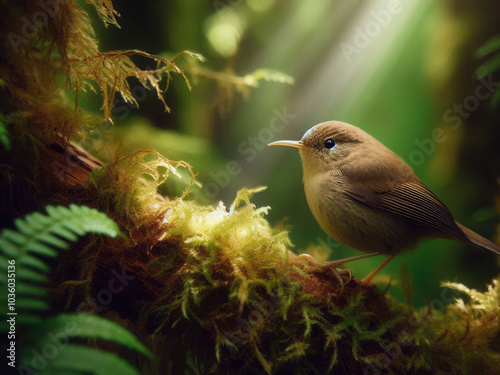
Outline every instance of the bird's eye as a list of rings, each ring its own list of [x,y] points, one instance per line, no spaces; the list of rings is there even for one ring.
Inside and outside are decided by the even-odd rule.
[[[332,150],[335,148],[336,144],[336,142],[331,138],[329,138],[325,140],[324,145],[327,149]]]

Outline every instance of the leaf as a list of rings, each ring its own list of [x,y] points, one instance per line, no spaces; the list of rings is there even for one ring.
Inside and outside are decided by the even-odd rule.
[[[43,241],[43,242],[52,246],[59,249],[67,249],[69,248],[68,244],[64,241],[58,238],[51,233],[42,233],[44,234],[37,235],[37,241]],[[58,226],[54,225],[51,229],[57,232]],[[50,256],[54,256],[58,254],[56,252],[55,255],[52,255],[46,254],[44,255]]]
[[[500,105],[500,91],[498,88],[494,93],[491,99],[491,107],[496,107],[499,103]]]
[[[477,78],[480,79],[484,78],[496,71],[500,69],[500,54],[499,54],[483,63],[476,71]]]
[[[86,314],[75,315],[65,314],[42,320],[40,312],[49,308],[46,298],[47,292],[41,287],[49,281],[44,273],[51,270],[42,257],[57,257],[57,249],[69,249],[68,241],[73,242],[86,233],[99,233],[114,237],[119,235],[124,237],[115,223],[103,213],[85,206],[70,205],[69,208],[61,206],[47,206],[47,216],[36,212],[14,222],[17,231],[10,229],[3,230],[0,234],[0,260],[15,260],[16,290],[16,299],[15,310],[18,314],[16,321],[18,327],[29,327],[28,336],[39,345],[44,345],[59,333],[64,333],[66,340],[70,338],[100,339],[116,343],[151,358],[151,354],[137,339],[133,334],[117,324],[99,317]],[[48,365],[41,374],[64,373],[125,374],[138,374],[137,370],[125,360],[114,354],[97,349],[73,344],[68,345],[66,341],[56,357],[48,361]],[[9,328],[6,322],[0,322],[0,330],[4,332]],[[0,298],[1,305],[7,308],[7,296]],[[3,269],[7,271],[7,267],[2,265]],[[29,349],[24,353],[31,353]],[[30,349],[35,350],[36,346]]]
[[[76,242],[79,237],[88,233],[104,234],[113,237],[120,236],[124,237],[117,224],[103,213],[85,206],[72,205],[68,207],[60,206],[46,206],[47,215],[36,212],[15,220],[14,224],[17,230],[5,229],[0,232],[0,260],[3,260],[1,267],[3,271],[7,271],[7,260],[15,260],[16,294],[16,311],[24,318],[17,320],[19,327],[25,322],[32,325],[41,319],[37,315],[40,310],[47,310],[46,293],[42,286],[48,282],[48,277],[44,274],[49,272],[50,268],[46,263],[44,258],[53,258],[57,256],[59,249],[69,249],[69,242]],[[0,331],[5,331],[5,325],[1,325]],[[133,343],[129,336],[127,344]],[[3,280],[0,284],[5,285]]]
[[[135,375],[139,374],[137,370],[126,361],[115,354],[106,352],[100,350],[79,345],[72,344],[63,348],[60,352],[58,356],[48,362],[48,366],[40,374],[67,373],[84,373],[100,375]]]
[[[490,39],[481,47],[475,53],[476,57],[480,58],[488,55],[493,52],[498,51],[500,50],[500,36],[497,36]]]
[[[2,234],[2,239],[5,239],[10,242],[14,244],[21,245],[25,243],[25,236],[22,234],[16,231],[7,228],[2,231],[1,236]]]
[[[31,253],[35,253],[40,256],[46,256],[52,258],[56,257],[57,255],[57,251],[52,248],[48,245],[44,244],[41,242],[34,242],[29,245],[29,250]]]
[[[17,296],[26,295],[35,295],[39,297],[43,297],[47,295],[48,293],[46,290],[36,285],[24,283],[20,283],[20,284],[16,286],[16,294]]]
[[[5,254],[11,258],[16,258],[16,251],[19,256],[29,251],[36,254],[51,257],[58,255],[54,248],[61,249],[68,249],[68,244],[63,239],[70,241],[76,241],[78,237],[87,233],[96,233],[105,234],[111,237],[124,236],[114,222],[103,213],[85,206],[70,205],[69,208],[62,206],[47,206],[48,217],[37,212],[32,214],[27,215],[24,219],[16,219],[14,223],[18,230],[4,229],[0,234],[0,247]]]
[[[11,147],[10,139],[9,137],[9,133],[4,122],[4,118],[0,114],[0,145],[2,145],[5,150],[10,151]]]
[[[19,315],[16,317],[16,321],[19,326],[31,326],[39,324],[43,321],[41,316],[28,314],[21,314],[23,315]]]
[[[59,330],[64,332],[69,338],[73,337],[99,339],[111,341],[141,353],[150,358],[152,357],[151,353],[140,343],[134,335],[124,328],[117,324],[108,320],[88,314],[61,314],[57,316],[46,320],[43,326],[43,332],[55,332]],[[74,327],[70,329],[67,327]],[[42,334],[40,336],[47,336]]]
[[[0,251],[4,254],[9,258],[16,256],[18,247],[5,238],[0,238]]]
[[[482,58],[492,54],[487,60],[478,67],[475,73],[478,79],[483,79],[495,72],[500,70],[500,36],[496,36],[485,43],[482,47],[477,50],[475,54],[477,58]],[[496,107],[500,102],[500,91],[497,87],[490,101],[490,107]]]
[[[26,254],[22,259],[17,262],[17,267],[21,266],[23,267],[28,266],[28,267],[36,269],[43,272],[49,272],[50,268],[45,262],[34,256],[29,254]]]
[[[29,268],[17,268],[16,271],[16,279],[19,280],[24,280],[32,282],[42,283],[46,283],[48,282],[48,278],[43,274],[38,271],[33,270]]]
[[[30,310],[37,310],[44,311],[48,310],[49,306],[47,302],[38,300],[32,298],[30,299],[18,299],[16,302],[16,310],[20,310],[24,312],[25,311]]]

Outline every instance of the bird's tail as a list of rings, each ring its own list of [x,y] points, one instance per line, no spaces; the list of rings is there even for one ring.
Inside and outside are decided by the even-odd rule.
[[[471,243],[477,247],[489,250],[494,252],[500,255],[500,246],[490,241],[471,230],[457,222],[458,227],[462,230],[467,237]]]

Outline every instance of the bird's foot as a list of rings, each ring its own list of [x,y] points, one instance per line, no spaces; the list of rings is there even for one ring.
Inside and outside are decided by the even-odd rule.
[[[395,256],[391,256],[388,258],[379,266],[372,272],[362,280],[362,284],[365,285],[370,285],[371,282],[374,276],[384,268]]]
[[[308,262],[318,267],[325,268],[335,268],[344,264],[350,262],[378,255],[381,255],[378,253],[367,253],[369,254],[364,254],[343,259],[326,262],[320,262],[308,254],[301,254],[296,257],[299,258],[304,259]]]

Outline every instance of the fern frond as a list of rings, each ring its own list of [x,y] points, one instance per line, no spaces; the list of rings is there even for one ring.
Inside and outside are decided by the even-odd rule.
[[[476,58],[486,58],[486,60],[478,67],[476,71],[476,75],[478,79],[483,79],[492,74],[500,70],[500,36],[497,36],[487,41],[482,47],[480,47],[476,52]],[[492,97],[490,100],[490,105],[494,107],[500,103],[500,90],[497,88],[494,92]]]
[[[61,314],[45,320],[43,326],[37,332],[37,336],[43,338],[38,344],[45,344],[45,341],[50,342],[48,333],[57,336],[58,331],[69,339],[74,338],[80,338],[99,339],[116,343],[127,348],[138,352],[150,358],[151,354],[136,338],[133,334],[121,326],[115,323],[97,316],[81,313],[83,314]],[[71,331],[66,327],[72,327]]]
[[[478,58],[487,56],[487,55],[500,51],[500,36],[497,36],[490,39],[481,47],[477,50],[475,54]]]
[[[74,374],[86,373],[97,374],[123,374],[138,375],[137,370],[127,361],[113,353],[90,347],[75,344],[72,340],[76,339],[78,343],[83,339],[102,340],[116,344],[142,354],[151,360],[152,355],[129,331],[117,324],[100,317],[87,314],[60,314],[60,315],[47,319],[41,324],[31,330],[30,335],[34,341],[34,345],[23,351],[20,362],[29,365],[34,352],[42,352],[45,347],[56,344],[59,351],[58,355],[47,360],[47,366],[40,374],[48,374],[57,373]]]
[[[21,362],[30,363],[26,361],[38,347],[44,347],[53,340],[60,340],[60,354],[49,361],[42,373],[79,373],[108,374],[113,373],[137,375],[137,370],[127,361],[115,354],[98,349],[67,342],[73,339],[88,339],[109,341],[151,358],[151,353],[128,331],[117,324],[99,317],[86,314],[61,314],[55,317],[42,320],[41,312],[49,309],[46,299],[47,292],[41,287],[49,281],[45,274],[50,270],[44,259],[56,257],[59,249],[69,249],[69,242],[76,242],[79,237],[88,233],[104,234],[111,237],[124,236],[114,222],[103,213],[85,206],[70,205],[69,207],[57,206],[46,207],[47,215],[43,215],[37,212],[15,220],[14,224],[17,230],[5,229],[0,234],[0,259],[2,272],[15,275],[16,282],[14,286],[15,303],[8,306],[7,295],[1,297],[6,299],[0,303],[11,312],[17,313],[16,320],[18,329],[27,328],[27,335],[34,344],[21,355]],[[6,280],[14,276],[1,279],[0,287],[6,288]],[[15,272],[11,262],[15,260]],[[4,331],[5,324],[0,327]]]
[[[3,117],[0,113],[0,147],[8,151],[10,150],[11,146],[10,137]]]
[[[48,365],[40,374],[83,374],[106,375],[112,374],[129,375],[137,375],[139,374],[135,368],[125,360],[115,354],[92,348],[80,345],[71,344],[67,346],[61,354],[50,361]]]
[[[70,248],[68,242],[75,242],[79,237],[88,233],[94,233],[107,235],[111,237],[124,236],[120,231],[116,223],[103,213],[85,206],[70,205],[69,207],[59,206],[46,206],[47,215],[36,212],[15,220],[14,225],[17,230],[11,229],[4,229],[0,234],[0,261],[6,274],[15,275],[15,304],[7,304],[7,294],[0,296],[0,303],[3,309],[9,309],[9,312],[22,314],[24,322],[37,322],[39,318],[37,312],[47,310],[48,305],[42,300],[45,294],[40,286],[49,282],[46,273],[51,269],[46,263],[46,258],[53,258],[57,256],[58,250]],[[15,261],[15,272],[11,269],[7,269],[8,260]],[[1,278],[0,287],[6,289],[7,278]],[[3,321],[0,325],[0,331],[6,329],[7,324]]]
[[[47,216],[37,213],[29,214],[23,219],[17,219],[13,222],[18,231],[6,229],[0,233],[0,246],[5,255],[12,258],[19,258],[27,252],[36,253],[43,256],[54,257],[58,254],[54,249],[68,249],[67,241],[75,242],[81,236],[88,233],[95,233],[107,235],[111,237],[123,236],[118,227],[112,220],[103,213],[85,206],[70,205],[69,208],[62,206],[46,206]]]

